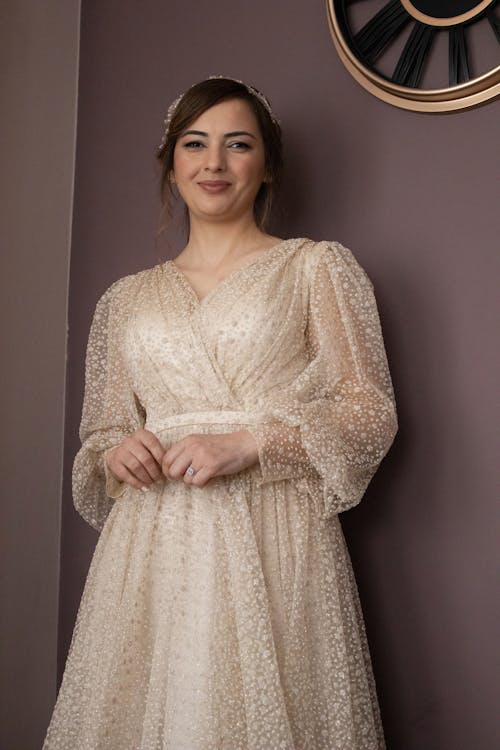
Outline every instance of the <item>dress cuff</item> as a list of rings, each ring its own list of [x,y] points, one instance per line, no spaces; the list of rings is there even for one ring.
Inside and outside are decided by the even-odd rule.
[[[109,468],[106,461],[106,455],[117,446],[114,446],[103,452],[102,460],[105,478],[105,491],[107,496],[112,499],[117,499],[123,496],[127,487],[126,483],[119,480],[115,477]]]
[[[300,435],[300,430],[298,426],[293,427],[282,422],[264,423],[247,428],[256,440],[262,479],[262,483],[306,476],[318,476],[310,462],[301,442]]]

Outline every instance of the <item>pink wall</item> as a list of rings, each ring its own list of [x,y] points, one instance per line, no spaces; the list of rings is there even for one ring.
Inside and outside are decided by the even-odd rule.
[[[60,528],[66,362],[67,310],[75,154],[80,2],[17,0],[0,4],[0,215],[0,412],[2,422],[0,456],[0,744],[1,750],[40,750],[55,699],[57,676]]]
[[[76,190],[71,276],[65,496],[63,507],[63,539],[60,660],[62,666],[95,537],[71,508],[69,480],[81,404],[84,349],[93,306],[105,287],[117,277],[153,264],[170,251],[155,244],[158,203],[153,154],[168,103],[191,83],[214,72],[247,79],[268,94],[281,118],[286,137],[287,177],[281,233],[338,240],[350,247],[374,281],[399,408],[400,430],[396,443],[359,507],[343,516],[365,612],[389,750],[491,750],[495,745],[494,633],[493,562],[497,544],[493,533],[494,467],[494,301],[497,295],[498,219],[494,157],[499,111],[498,102],[467,113],[433,117],[395,109],[371,97],[350,78],[335,54],[322,4],[306,0],[198,3],[151,0],[141,3],[83,1]]]

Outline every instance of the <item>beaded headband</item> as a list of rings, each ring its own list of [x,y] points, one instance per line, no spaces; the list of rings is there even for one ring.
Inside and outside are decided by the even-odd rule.
[[[241,80],[222,75],[210,75],[207,80],[216,79],[227,79],[244,86],[247,91],[259,101],[266,110],[275,124],[279,125],[279,121],[272,111],[269,100],[260,92],[252,86],[245,83]],[[159,153],[165,145],[167,141],[168,132],[172,118],[179,104],[187,92],[197,84],[193,84],[189,89],[179,96],[169,105],[164,123],[164,132],[158,148]]]

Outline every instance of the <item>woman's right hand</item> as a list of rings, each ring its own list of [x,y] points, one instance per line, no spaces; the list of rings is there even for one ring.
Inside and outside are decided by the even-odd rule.
[[[137,489],[141,489],[163,477],[161,466],[162,460],[165,452],[160,442],[154,433],[144,429],[139,429],[122,440],[121,443],[106,452],[105,459],[108,468],[118,481],[124,482]]]

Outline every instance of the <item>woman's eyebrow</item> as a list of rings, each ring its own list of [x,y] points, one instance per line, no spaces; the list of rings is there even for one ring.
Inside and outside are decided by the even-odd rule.
[[[248,136],[254,139],[256,138],[252,133],[245,131],[233,131],[224,135],[225,138],[240,136]],[[196,130],[188,130],[182,133],[181,137],[192,135],[204,137],[208,138],[209,134],[205,132]]]
[[[255,139],[255,137],[252,133],[245,131],[233,131],[235,132],[226,133],[224,137],[229,138],[229,137],[244,136],[248,136]]]
[[[204,137],[208,137],[208,133],[200,131],[194,130],[187,130],[189,131],[185,131],[181,134],[181,138],[182,137],[189,135],[195,135]]]

